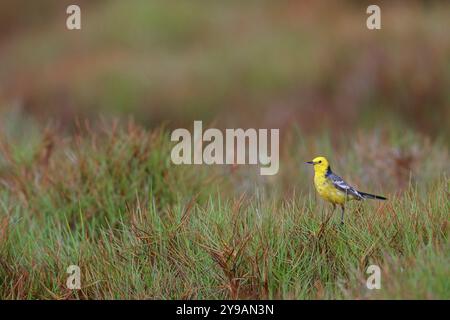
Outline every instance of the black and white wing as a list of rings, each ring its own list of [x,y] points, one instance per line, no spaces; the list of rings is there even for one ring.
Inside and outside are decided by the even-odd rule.
[[[327,177],[333,184],[336,188],[340,190],[350,196],[354,196],[355,198],[359,200],[364,199],[364,197],[355,189],[346,183],[342,178],[338,176],[333,173],[328,173]]]

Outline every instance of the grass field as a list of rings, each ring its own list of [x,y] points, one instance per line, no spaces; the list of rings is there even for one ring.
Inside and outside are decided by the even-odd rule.
[[[349,298],[450,298],[449,249],[448,235],[449,209],[448,151],[445,145],[402,132],[359,132],[352,144],[330,140],[326,133],[314,140],[304,139],[295,128],[286,129],[281,151],[280,174],[270,177],[259,177],[254,167],[204,166],[175,166],[171,164],[169,130],[162,128],[147,131],[132,123],[117,125],[110,123],[93,130],[89,124],[82,124],[73,136],[64,138],[31,122],[22,127],[6,116],[7,121],[0,142],[1,165],[0,180],[0,297],[4,299],[118,299],[193,299],[277,298],[286,299]],[[390,200],[384,202],[351,203],[348,207],[345,226],[339,227],[339,215],[329,216],[330,208],[322,204],[312,189],[312,171],[302,164],[319,151],[330,156],[334,170],[364,190],[386,195]],[[369,290],[365,288],[366,268],[371,264],[380,265],[382,272],[382,290]],[[66,289],[66,268],[74,263],[81,266],[82,288],[79,292]]]
[[[450,248],[449,237],[450,207],[450,72],[449,1],[380,1],[382,30],[367,30],[367,1],[171,1],[167,0],[97,1],[78,0],[82,13],[82,30],[66,30],[66,7],[72,0],[0,1],[0,299],[409,299],[450,299]],[[260,176],[258,166],[175,166],[170,160],[170,132],[176,128],[191,128],[195,119],[213,128],[280,128],[280,172],[273,176]],[[389,200],[348,203],[345,226],[339,226],[339,214],[315,195],[312,168],[303,163],[319,155],[328,157],[335,172],[362,191],[386,196]],[[381,290],[366,289],[367,267],[374,263],[381,268]],[[81,269],[81,290],[69,290],[66,285],[68,266],[77,264]]]

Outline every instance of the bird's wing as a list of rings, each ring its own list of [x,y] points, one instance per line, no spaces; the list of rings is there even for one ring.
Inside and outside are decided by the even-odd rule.
[[[327,177],[332,183],[336,188],[347,194],[355,197],[358,199],[363,199],[363,196],[355,189],[346,183],[342,178],[338,176],[333,173],[331,173],[327,175]]]

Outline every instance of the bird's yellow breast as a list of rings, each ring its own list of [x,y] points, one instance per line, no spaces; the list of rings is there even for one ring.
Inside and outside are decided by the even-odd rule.
[[[315,187],[319,195],[326,200],[335,204],[339,204],[340,205],[345,203],[346,199],[346,194],[340,190],[335,187],[332,182],[327,179],[325,173],[320,173],[316,172],[314,177],[314,181]]]

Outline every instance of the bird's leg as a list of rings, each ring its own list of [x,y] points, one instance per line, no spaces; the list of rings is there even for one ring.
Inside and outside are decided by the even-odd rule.
[[[329,217],[332,216],[335,210],[336,206],[333,202],[332,204],[333,208],[331,213],[329,216],[326,209],[325,211],[325,207],[322,211],[321,219],[323,223],[326,219],[327,221]]]
[[[333,208],[330,214],[328,210],[323,210],[322,213],[321,221],[323,222],[328,221],[330,217],[332,217],[335,210],[336,206],[333,202],[332,204]]]
[[[343,204],[341,207],[342,210],[341,215],[341,225],[345,224],[344,223],[344,216],[345,208]]]

